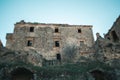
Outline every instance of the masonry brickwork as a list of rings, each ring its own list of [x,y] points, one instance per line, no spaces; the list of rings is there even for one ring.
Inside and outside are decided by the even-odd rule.
[[[98,60],[109,63],[109,61],[116,60],[114,59],[119,60],[120,58],[120,15],[113,24],[111,28],[109,29],[108,33],[105,34],[103,39],[98,32],[96,35],[97,35],[97,40],[95,42],[95,56],[97,56],[96,59],[100,59]]]
[[[85,53],[90,53],[93,51],[89,49],[93,46],[94,42],[93,34],[92,29],[92,25],[78,25],[60,24],[52,24],[38,23],[34,23],[26,22],[22,20],[22,21],[16,23],[15,25],[14,32],[12,33],[7,33],[6,40],[7,38],[6,47],[9,49],[18,51],[21,50],[26,50],[33,49],[35,50],[39,53],[45,58],[49,60],[51,59],[55,59],[59,56],[61,56],[63,48],[65,48],[66,45],[76,45],[78,48],[80,55]],[[84,49],[80,49],[84,45],[87,47]],[[58,55],[59,54],[61,55]]]

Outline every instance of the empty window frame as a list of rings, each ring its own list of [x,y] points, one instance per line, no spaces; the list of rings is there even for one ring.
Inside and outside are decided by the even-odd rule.
[[[27,40],[27,46],[33,46],[33,40]]]
[[[59,31],[59,29],[57,28],[55,28],[55,33],[58,33]]]
[[[60,61],[61,61],[61,56],[58,52],[58,54],[56,54],[56,59]]]
[[[60,46],[59,41],[55,41],[55,47],[59,47]]]
[[[81,33],[82,32],[81,29],[78,29],[78,33]]]
[[[34,32],[34,27],[30,27],[29,31],[32,32]]]
[[[80,41],[80,45],[81,47],[84,46],[84,41]]]

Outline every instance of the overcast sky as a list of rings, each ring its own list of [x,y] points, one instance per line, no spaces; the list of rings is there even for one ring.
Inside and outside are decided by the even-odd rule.
[[[102,33],[107,33],[113,24],[113,23],[120,14],[120,0],[0,0],[0,38],[4,44],[5,46],[6,40],[6,33],[12,33],[14,29],[14,25],[15,23],[21,21],[19,20],[24,20],[27,22],[31,22],[50,23],[59,23],[83,25],[93,25],[93,29],[94,35],[95,38],[95,33],[98,32],[102,35],[104,34]]]

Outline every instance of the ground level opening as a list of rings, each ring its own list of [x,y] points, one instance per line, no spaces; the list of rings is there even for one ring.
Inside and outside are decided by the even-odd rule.
[[[61,55],[58,53],[56,56],[57,60],[61,61]]]
[[[90,72],[95,79],[96,80],[107,80],[104,73],[102,71],[98,70],[95,70]]]
[[[16,69],[15,69],[11,72],[12,80],[34,80],[34,78],[33,73],[29,70],[25,68],[18,68]]]

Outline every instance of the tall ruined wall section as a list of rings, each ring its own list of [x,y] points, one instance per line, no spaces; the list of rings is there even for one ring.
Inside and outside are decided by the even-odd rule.
[[[52,24],[34,23],[27,23],[23,21],[20,22],[15,24],[14,33],[11,33],[7,34],[6,38],[7,40],[6,47],[13,50],[26,50],[33,49],[40,53],[44,57],[48,59],[56,59],[56,55],[59,54],[61,54],[63,48],[68,44],[73,44],[79,47],[80,47],[81,42],[87,46],[88,47],[92,47],[94,42],[92,28],[92,26],[88,25],[77,25],[59,24]]]
[[[116,43],[119,42],[120,42],[120,16],[119,16],[114,23],[111,28],[105,36],[105,38],[111,41]]]

